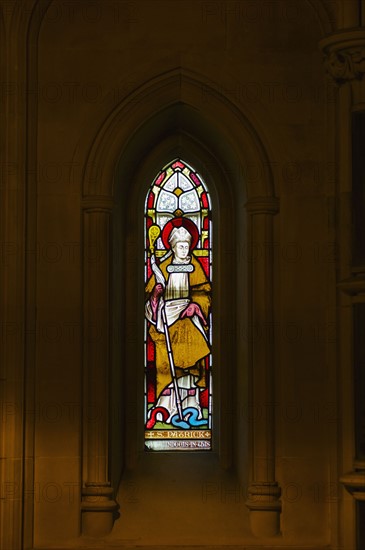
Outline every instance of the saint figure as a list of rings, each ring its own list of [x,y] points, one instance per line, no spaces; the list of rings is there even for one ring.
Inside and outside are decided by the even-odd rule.
[[[149,413],[147,428],[152,428],[157,420],[179,426],[191,427],[177,420],[178,406],[171,365],[172,360],[182,412],[196,410],[195,419],[203,419],[199,399],[199,392],[206,388],[206,379],[205,358],[210,352],[207,335],[208,331],[207,321],[211,302],[211,286],[200,263],[194,256],[192,249],[196,246],[198,238],[198,229],[192,221],[186,218],[175,218],[165,225],[162,235],[165,247],[171,249],[157,268],[154,257],[151,258],[153,273],[146,286],[147,299],[145,306],[145,314],[150,323],[149,333],[155,345],[156,369],[156,403]]]

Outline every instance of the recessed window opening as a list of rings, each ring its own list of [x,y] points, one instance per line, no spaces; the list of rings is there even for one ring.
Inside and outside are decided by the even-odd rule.
[[[157,174],[147,193],[145,204],[145,289],[144,356],[145,360],[144,397],[145,449],[149,451],[208,451],[212,449],[212,326],[211,302],[212,296],[212,226],[211,203],[206,184],[198,173],[182,159],[174,159]]]

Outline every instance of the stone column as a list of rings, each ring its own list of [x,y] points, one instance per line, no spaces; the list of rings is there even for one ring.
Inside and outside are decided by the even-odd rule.
[[[250,216],[250,242],[252,249],[250,284],[252,295],[250,322],[252,328],[250,357],[252,378],[251,383],[251,393],[253,413],[251,421],[252,463],[252,480],[248,490],[249,497],[246,504],[250,511],[250,523],[253,534],[259,537],[270,537],[280,533],[280,516],[281,510],[280,489],[275,477],[275,419],[274,364],[273,271],[273,217],[278,211],[278,200],[270,197],[258,197],[250,200],[246,205]],[[260,332],[265,331],[265,345],[262,345],[262,338],[255,338],[256,331]],[[255,411],[261,412],[256,416]]]
[[[356,395],[354,378],[364,366],[355,363],[359,354],[356,348],[355,334],[361,327],[356,327],[355,304],[365,303],[365,259],[357,253],[356,236],[354,232],[354,189],[355,183],[353,169],[352,117],[355,112],[365,112],[365,27],[358,27],[338,32],[322,40],[320,44],[325,56],[325,64],[327,71],[338,86],[337,111],[337,147],[336,156],[338,163],[338,187],[337,191],[338,207],[338,216],[337,239],[339,253],[338,280],[337,284],[339,291],[338,301],[341,314],[339,324],[340,345],[339,350],[339,359],[342,414],[342,430],[343,438],[350,443],[342,449],[342,468],[346,473],[340,476],[340,481],[356,501],[365,501],[365,460],[357,455],[355,442],[359,435],[358,431],[364,430],[364,419],[356,418],[356,409],[362,408],[356,402]],[[358,3],[349,2],[346,6],[344,25],[351,26],[361,25]],[[353,532],[351,538],[346,544],[355,544]]]
[[[36,111],[33,96],[25,91],[36,88],[34,61],[37,57],[36,38],[41,20],[33,24],[31,20],[32,11],[36,2],[29,0],[26,5],[15,2],[2,2],[0,10],[0,77],[2,84],[0,107],[1,180],[0,189],[0,247],[1,251],[0,284],[0,318],[1,322],[0,375],[1,430],[0,443],[0,548],[11,550],[33,546],[33,518],[35,498],[29,498],[34,490],[34,426],[36,417],[33,398],[34,390],[35,346],[39,333],[36,322],[35,293],[35,275],[37,260],[35,237],[35,205],[36,160],[32,155],[36,142],[33,123],[36,119]]]
[[[103,536],[111,531],[118,506],[112,497],[114,489],[110,486],[108,468],[108,448],[109,368],[110,358],[109,347],[110,333],[109,329],[110,271],[110,209],[101,207],[84,209],[83,224],[83,251],[83,296],[84,300],[83,309],[84,384],[83,407],[83,482],[81,511],[82,509],[82,534],[90,536]]]

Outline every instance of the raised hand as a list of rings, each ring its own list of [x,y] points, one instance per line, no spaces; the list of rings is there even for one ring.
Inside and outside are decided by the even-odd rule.
[[[192,317],[196,315],[200,318],[204,326],[207,326],[207,323],[204,317],[200,307],[197,303],[191,302],[187,307],[181,314],[180,317],[182,319],[186,317]]]
[[[156,284],[152,292],[151,297],[151,298],[153,301],[158,300],[158,298],[162,295],[164,290],[163,285],[159,283],[160,284]]]
[[[150,301],[152,309],[153,314],[153,318],[155,321],[156,317],[156,314],[158,306],[159,297],[163,294],[164,290],[164,288],[162,284],[156,284],[151,294]]]

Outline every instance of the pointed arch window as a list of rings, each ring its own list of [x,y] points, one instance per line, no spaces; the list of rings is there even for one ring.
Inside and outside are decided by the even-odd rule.
[[[145,406],[144,411],[145,433],[145,449],[151,451],[211,450],[212,437],[212,321],[211,306],[212,284],[212,226],[211,203],[207,187],[200,175],[182,159],[174,159],[157,174],[147,193],[145,204],[145,354]]]

